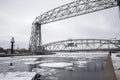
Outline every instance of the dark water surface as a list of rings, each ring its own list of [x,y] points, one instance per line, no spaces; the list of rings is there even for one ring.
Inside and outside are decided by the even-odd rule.
[[[39,80],[102,80],[102,74],[103,72],[106,59],[106,56],[100,57],[89,58],[83,57],[56,57],[52,56],[54,57],[35,57],[36,59],[32,61],[28,60],[28,61],[23,60],[22,61],[23,57],[17,57],[17,58],[15,57],[11,58],[5,62],[5,60],[1,60],[0,68],[0,73],[8,72],[12,71],[10,72],[15,72],[19,71],[21,72],[25,71],[30,72],[39,70],[40,78]],[[52,67],[54,68],[48,67],[43,67],[39,66],[40,64],[45,63],[55,63],[53,62],[57,63],[62,62],[67,63],[71,63],[74,65],[70,66],[69,65],[70,69],[65,68],[67,67],[60,68],[56,67],[58,68]],[[12,68],[8,67],[12,61],[13,65],[15,66]],[[23,58],[25,59],[29,58],[28,56],[27,58]],[[31,59],[33,58],[31,57],[30,57]],[[81,63],[82,62],[84,63]]]

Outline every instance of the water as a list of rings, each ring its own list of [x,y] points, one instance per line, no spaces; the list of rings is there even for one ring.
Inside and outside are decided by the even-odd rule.
[[[13,57],[7,57],[6,59],[2,58],[0,60],[0,73],[15,72],[34,72],[39,73],[40,80],[102,80],[102,74],[103,72],[106,59],[106,55],[104,54],[89,54],[83,55],[85,54],[80,54],[78,55],[62,55],[40,56],[31,56]],[[13,63],[14,67],[12,67],[11,68],[10,63]]]

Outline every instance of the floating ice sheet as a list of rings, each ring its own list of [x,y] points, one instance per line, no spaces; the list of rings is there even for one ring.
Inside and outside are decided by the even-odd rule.
[[[21,59],[21,61],[34,61],[38,58],[23,58],[25,59]]]
[[[73,63],[79,66],[77,67],[85,67],[85,63],[86,65],[88,61],[77,61]]]
[[[48,63],[53,62],[53,60],[49,60],[41,61],[31,61],[33,60],[27,61],[28,60],[24,61],[24,64],[37,64],[44,63]]]
[[[43,63],[38,66],[43,67],[48,67],[59,68],[63,68],[68,66],[72,66],[74,64],[71,63],[59,62],[55,63]]]
[[[57,73],[56,69],[44,68],[35,68],[31,71],[38,73],[39,73],[43,76],[47,76],[45,75],[49,76],[47,75],[52,75]]]

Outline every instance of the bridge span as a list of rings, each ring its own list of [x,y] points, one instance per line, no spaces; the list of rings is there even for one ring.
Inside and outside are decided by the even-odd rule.
[[[63,5],[48,11],[37,17],[36,18],[33,22],[32,25],[31,37],[30,38],[29,49],[33,52],[37,50],[39,51],[40,49],[44,47],[46,50],[51,51],[72,51],[76,50],[75,51],[95,50],[99,49],[97,50],[108,50],[113,48],[114,49],[119,49],[120,47],[118,44],[119,44],[119,41],[117,41],[117,43],[113,40],[103,40],[99,39],[101,40],[94,39],[88,40],[89,39],[79,40],[68,40],[55,42],[43,45],[42,44],[41,25],[42,25],[53,22],[65,19],[71,18],[77,16],[86,14],[102,10],[112,8],[118,6],[120,10],[120,0],[77,0],[72,2],[71,2],[67,4]]]
[[[66,40],[58,41],[42,45],[42,49],[43,51],[52,52],[73,52],[88,51],[120,51],[120,40],[114,40],[100,39],[68,39],[70,40]],[[40,52],[40,50],[41,50],[39,46],[36,48],[37,53],[38,52]]]

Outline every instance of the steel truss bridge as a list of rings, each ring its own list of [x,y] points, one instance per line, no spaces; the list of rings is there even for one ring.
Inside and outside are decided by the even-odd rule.
[[[54,42],[46,44],[43,45],[44,49],[48,52],[50,51],[51,52],[72,52],[87,51],[120,51],[120,40],[113,40],[99,39],[68,39],[70,40],[66,40]],[[39,51],[39,47],[38,50],[36,51]]]
[[[30,50],[34,52],[43,50],[43,48],[47,50],[47,49],[52,51],[60,51],[75,50],[73,51],[80,49],[79,51],[88,50],[92,50],[96,49],[97,50],[103,49],[104,50],[109,49],[113,47],[111,46],[110,47],[110,48],[104,48],[103,45],[109,45],[107,44],[111,45],[115,45],[114,46],[113,48],[115,49],[114,47],[119,48],[118,42],[118,40],[116,44],[114,40],[100,40],[90,39],[92,40],[85,39],[83,40],[61,41],[56,42],[44,45],[42,45],[41,34],[41,25],[42,25],[53,22],[69,18],[85,14],[94,12],[106,9],[111,8],[118,6],[119,6],[119,10],[120,8],[120,0],[79,0],[72,2],[61,6],[53,9],[37,17],[36,18],[33,22],[32,25],[32,30],[30,39],[29,48]],[[71,44],[73,43],[68,44],[70,43],[67,42],[73,42],[74,45]],[[86,46],[88,47],[83,47],[83,50],[81,46]],[[93,47],[93,46],[90,45],[95,45],[94,49]],[[65,46],[68,45],[69,47]],[[75,47],[76,45],[78,47]],[[64,50],[61,49],[66,49]],[[64,47],[63,45],[64,43]],[[98,43],[98,47],[97,45]],[[74,47],[72,47],[73,45]],[[59,48],[56,48],[57,47]]]

